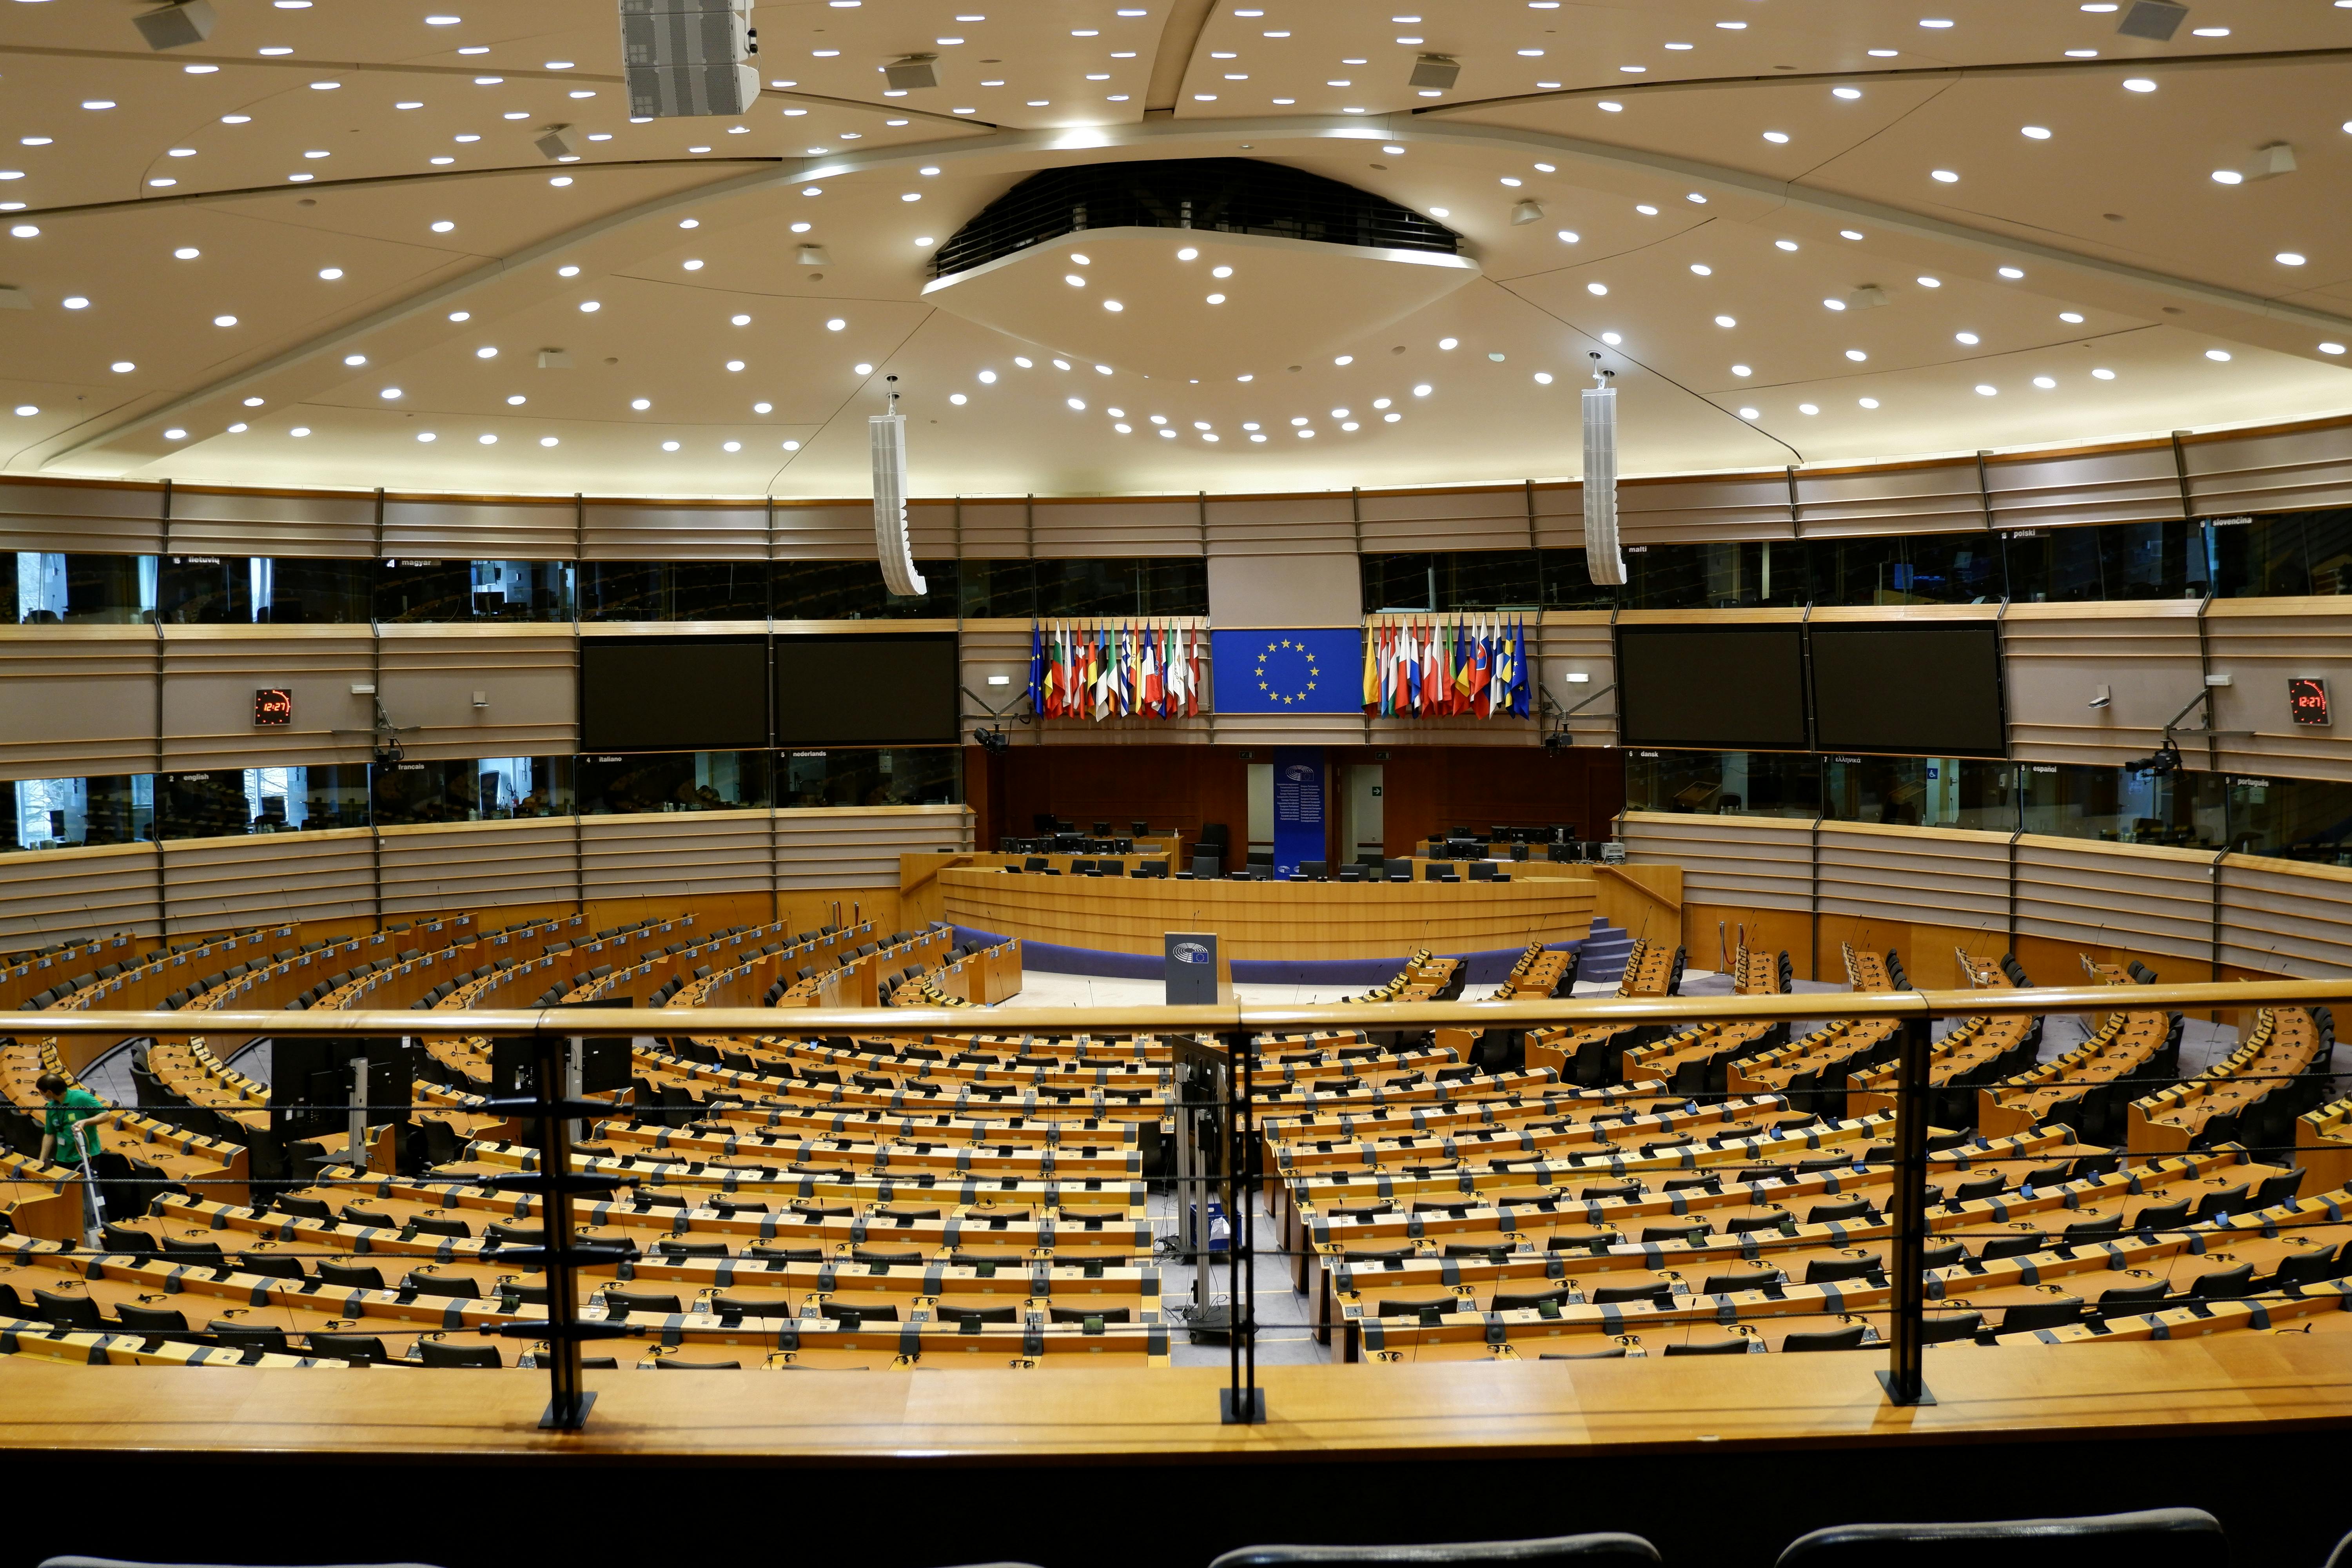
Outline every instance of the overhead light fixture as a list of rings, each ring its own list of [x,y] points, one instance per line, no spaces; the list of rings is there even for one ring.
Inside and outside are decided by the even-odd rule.
[[[1408,86],[1417,89],[1451,89],[1455,86],[1460,71],[1459,62],[1450,57],[1434,54],[1423,54],[1419,56],[1409,79]]]
[[[132,21],[152,51],[162,51],[206,41],[214,31],[217,18],[209,0],[182,0],[177,4],[133,16]]]
[[[1515,226],[1524,226],[1540,221],[1545,216],[1545,208],[1538,203],[1531,199],[1519,201],[1511,209],[1511,224]]]
[[[831,265],[831,256],[824,247],[814,244],[803,244],[798,247],[796,258],[799,265],[813,267]]]

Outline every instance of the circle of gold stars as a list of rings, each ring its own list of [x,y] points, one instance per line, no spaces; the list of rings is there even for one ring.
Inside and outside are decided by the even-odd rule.
[[[1269,700],[1277,698],[1285,706],[1306,700],[1308,693],[1317,689],[1319,674],[1315,655],[1302,645],[1296,644],[1288,638],[1278,641],[1270,640],[1265,652],[1259,656],[1254,673],[1258,678],[1258,690],[1269,691],[1269,682],[1264,679],[1266,674],[1265,660],[1279,650],[1297,648],[1306,660],[1309,679],[1304,683],[1304,688],[1294,694],[1273,693]]]

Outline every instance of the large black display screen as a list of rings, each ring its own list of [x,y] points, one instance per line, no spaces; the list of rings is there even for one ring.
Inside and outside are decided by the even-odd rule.
[[[779,636],[774,642],[776,743],[782,747],[951,744],[960,739],[958,644],[953,633]]]
[[[1616,629],[1618,699],[1622,741],[1624,745],[1717,750],[1804,750],[1808,748],[1801,626],[1790,623],[1756,626],[1621,626]]]
[[[1931,755],[2005,755],[1999,627],[1990,622],[1864,624],[1816,623],[1810,627],[1812,700],[1817,748],[1831,752],[1878,752]]]
[[[757,750],[769,745],[767,638],[583,638],[580,653],[581,748],[588,752]]]

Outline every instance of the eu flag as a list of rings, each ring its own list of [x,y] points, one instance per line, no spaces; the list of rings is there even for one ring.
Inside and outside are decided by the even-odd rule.
[[[1354,628],[1334,629],[1217,630],[1211,635],[1214,705],[1219,713],[1360,713],[1361,709],[1361,632]]]

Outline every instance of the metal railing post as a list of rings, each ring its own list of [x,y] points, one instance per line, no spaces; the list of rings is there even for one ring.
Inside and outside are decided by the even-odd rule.
[[[536,1094],[546,1109],[537,1119],[541,1172],[545,1177],[541,1203],[542,1238],[548,1249],[545,1273],[548,1300],[551,1400],[540,1424],[543,1429],[575,1430],[583,1427],[595,1394],[584,1389],[579,1336],[568,1330],[578,1321],[578,1280],[568,1254],[573,1237],[572,1197],[568,1180],[571,1163],[570,1121],[557,1113],[566,1079],[563,1040],[541,1032],[533,1036]]]
[[[1252,1041],[1248,1032],[1239,1031],[1225,1036],[1226,1056],[1223,1186],[1228,1229],[1228,1301],[1229,1385],[1221,1394],[1221,1417],[1224,1424],[1259,1425],[1266,1419],[1262,1395],[1255,1384],[1255,1263],[1253,1240],[1250,1140],[1254,1131],[1249,1101],[1254,1082]]]
[[[1936,1403],[1924,1385],[1924,1258],[1927,1232],[1927,1121],[1932,1102],[1928,1084],[1932,1019],[1921,1016],[1903,1020],[1898,1037],[1896,1100],[1896,1180],[1894,1196],[1890,1365],[1879,1377],[1892,1403],[1900,1406]]]

